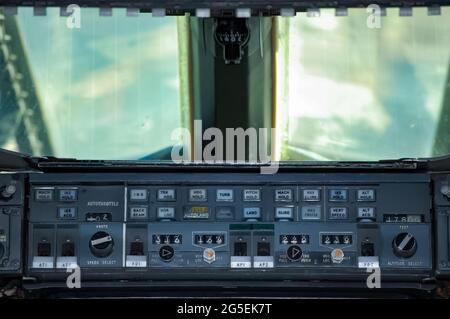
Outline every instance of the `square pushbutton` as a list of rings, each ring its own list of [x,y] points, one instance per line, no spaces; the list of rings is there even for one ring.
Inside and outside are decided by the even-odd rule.
[[[62,201],[76,201],[77,199],[77,189],[60,189],[59,192],[59,200]]]
[[[189,192],[189,201],[194,202],[199,202],[207,201],[207,193],[206,189],[190,189]]]
[[[175,189],[160,189],[159,188],[157,197],[158,201],[176,201],[176,193]]]
[[[320,201],[320,190],[318,189],[304,189],[303,192],[303,201],[309,201],[313,202],[316,201]]]
[[[134,207],[130,207],[130,218],[133,219],[146,219],[148,214],[147,213],[147,207],[135,206]]]
[[[234,193],[232,189],[217,189],[216,194],[216,201],[225,201],[232,202],[234,197]]]
[[[331,189],[329,192],[329,201],[336,202],[346,202],[348,197],[348,193],[347,189]]]
[[[175,207],[158,207],[157,210],[157,218],[160,219],[175,219]]]
[[[74,207],[62,207],[58,208],[58,218],[63,219],[75,219],[76,217],[76,208]]]
[[[357,212],[358,216],[358,219],[374,219],[376,218],[375,213],[375,208],[373,207],[358,207]]]
[[[337,219],[347,219],[348,217],[347,208],[345,207],[331,207],[330,209],[330,213],[329,218],[332,219],[336,220]]]
[[[259,201],[261,200],[260,195],[260,189],[244,189],[243,192],[243,201]]]
[[[302,220],[320,220],[321,218],[321,206],[303,206],[301,209],[301,216]]]
[[[291,220],[293,219],[293,215],[294,209],[293,207],[276,207],[275,210],[275,219],[280,220]]]
[[[251,220],[256,220],[261,218],[261,211],[260,207],[245,207],[243,211],[243,215],[244,219]]]
[[[38,188],[36,189],[35,190],[35,200],[38,201],[52,201],[53,199],[53,195],[54,189],[52,188]]]
[[[293,200],[293,193],[292,189],[276,189],[275,192],[275,201],[280,202],[284,202],[282,201],[289,202]]]
[[[357,190],[357,201],[364,202],[368,202],[375,201],[375,190],[373,189],[361,189]]]
[[[145,189],[131,189],[130,192],[130,200],[135,201],[143,201],[147,200],[147,190]]]

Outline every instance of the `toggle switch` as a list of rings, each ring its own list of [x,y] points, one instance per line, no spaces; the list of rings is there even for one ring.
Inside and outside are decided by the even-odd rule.
[[[46,240],[48,239],[43,239],[38,243],[37,248],[37,256],[43,257],[47,257],[51,256],[51,243]]]
[[[66,257],[74,257],[75,255],[75,245],[72,241],[68,240],[62,244],[61,256]]]
[[[375,254],[374,248],[374,244],[370,242],[365,242],[361,243],[361,256],[374,256]]]
[[[234,256],[247,256],[247,243],[242,241],[240,241],[234,243]]]
[[[258,242],[257,245],[257,256],[271,256],[270,247],[270,243],[268,242]]]
[[[144,245],[142,241],[138,238],[133,242],[131,243],[130,248],[130,255],[135,256],[143,256],[144,254]]]

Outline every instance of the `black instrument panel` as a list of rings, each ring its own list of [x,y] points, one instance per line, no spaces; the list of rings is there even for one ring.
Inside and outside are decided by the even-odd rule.
[[[202,171],[186,172],[113,173],[63,172],[1,175],[2,199],[0,204],[2,223],[0,277],[22,276],[26,279],[23,286],[31,292],[46,288],[67,289],[67,279],[73,269],[79,269],[84,287],[115,287],[182,285],[188,283],[246,286],[265,285],[274,287],[287,281],[312,288],[322,282],[345,290],[345,285],[351,285],[367,291],[367,277],[376,270],[381,273],[381,286],[392,289],[409,287],[432,290],[440,280],[449,277],[449,243],[448,239],[450,203],[448,189],[450,179],[447,174],[434,175],[422,172],[320,173],[279,172],[273,175],[262,175],[256,172]]]

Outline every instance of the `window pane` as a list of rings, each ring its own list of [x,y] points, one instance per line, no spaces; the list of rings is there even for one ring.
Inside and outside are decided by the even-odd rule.
[[[113,9],[113,16],[100,16],[97,8],[81,8],[80,28],[67,28],[66,17],[61,17],[59,8],[47,8],[47,16],[33,16],[33,8],[20,8],[16,20],[19,29],[41,110],[46,133],[49,138],[52,154],[45,154],[61,157],[75,157],[81,159],[137,159],[172,145],[171,134],[174,129],[183,126],[181,110],[188,110],[182,101],[189,100],[181,97],[181,78],[188,75],[179,71],[188,69],[179,63],[179,53],[185,39],[177,35],[177,17],[152,18],[150,13],[144,13],[136,17],[127,17],[124,9]],[[35,105],[27,105],[32,110]],[[15,38],[11,41],[20,41]]]
[[[387,9],[387,17],[381,17],[381,28],[370,28],[376,25],[366,23],[369,16],[365,8],[349,10],[348,17],[336,17],[334,10],[323,10],[320,17],[308,18],[302,13],[293,18],[278,18],[277,85],[277,125],[279,132],[280,158],[286,160],[373,160],[406,157],[426,157],[438,155],[433,149],[440,136],[437,129],[446,112],[442,107],[448,80],[450,49],[450,7],[444,7],[440,16],[427,16],[427,8],[414,8],[412,17],[399,17],[399,9]],[[450,153],[448,148],[439,152]]]

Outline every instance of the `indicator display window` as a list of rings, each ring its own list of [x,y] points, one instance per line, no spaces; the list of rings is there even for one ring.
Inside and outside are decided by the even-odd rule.
[[[282,234],[284,235],[280,235],[280,244],[285,244],[283,245],[292,244],[309,244],[310,240],[310,239],[309,235],[305,234]]]
[[[195,234],[194,237],[194,244],[199,245],[221,245],[225,243],[225,235],[223,234]]]
[[[329,233],[331,234],[322,234],[321,237],[321,243],[324,245],[351,245],[353,241],[352,235],[350,234],[333,234]]]
[[[423,215],[415,214],[384,214],[383,217],[383,221],[387,223],[420,223],[424,222],[424,217]]]
[[[166,245],[171,244],[182,244],[182,235],[180,234],[154,234],[152,237],[152,243],[157,245],[164,244]]]

